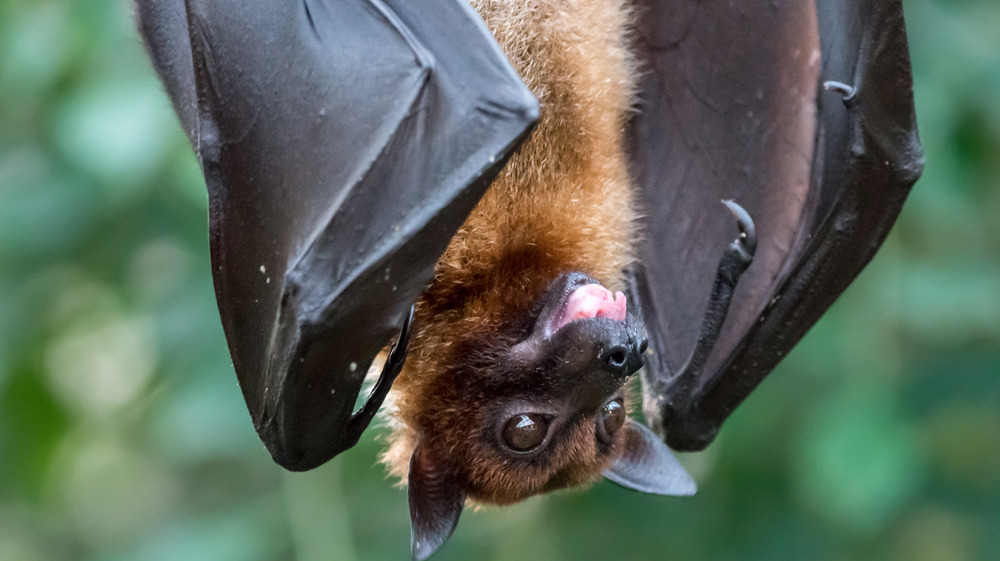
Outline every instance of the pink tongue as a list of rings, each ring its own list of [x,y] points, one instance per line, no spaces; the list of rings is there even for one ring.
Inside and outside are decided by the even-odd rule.
[[[626,298],[622,292],[618,292],[613,296],[611,291],[598,284],[589,284],[575,290],[570,296],[567,302],[565,311],[562,317],[555,326],[556,330],[577,319],[600,317],[604,317],[619,321],[624,321],[626,317]]]

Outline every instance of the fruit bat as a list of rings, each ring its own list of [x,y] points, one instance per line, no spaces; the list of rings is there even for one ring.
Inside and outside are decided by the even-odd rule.
[[[217,300],[236,372],[256,430],[277,463],[293,471],[314,468],[355,444],[393,387],[389,469],[408,481],[414,558],[428,557],[451,535],[466,500],[501,503],[604,476],[629,488],[661,494],[690,494],[695,487],[667,449],[698,450],[711,442],[722,423],[865,266],[887,234],[922,167],[902,9],[899,0],[709,3],[686,0],[485,0],[365,1],[138,0],[139,28],[202,167],[209,191],[210,243]],[[624,385],[641,371],[645,426],[628,416]],[[355,405],[372,362],[378,379],[359,408]]]

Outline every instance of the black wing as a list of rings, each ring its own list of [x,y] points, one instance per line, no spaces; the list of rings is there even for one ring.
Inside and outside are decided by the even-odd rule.
[[[156,65],[199,157],[209,189],[212,265],[218,303],[235,368],[256,429],[277,463],[297,471],[317,466],[355,443],[381,401],[401,363],[400,352],[361,412],[352,412],[366,371],[374,356],[397,334],[449,240],[537,116],[537,106],[476,14],[462,0],[393,0],[276,2],[259,0],[139,0],[140,27]]]
[[[645,213],[646,242],[640,249],[641,262],[634,272],[634,295],[640,302],[652,342],[644,382],[646,417],[676,449],[699,450],[712,441],[722,422],[805,333],[868,262],[885,237],[923,166],[913,109],[911,74],[901,3],[897,0],[759,1],[736,3],[638,0],[638,45],[646,71],[629,140]],[[723,241],[734,232],[732,217],[719,205],[719,199],[732,199],[744,206],[757,224],[758,254],[728,302],[729,291],[747,260],[733,251],[752,250],[751,239],[737,241],[720,268],[715,291],[709,302]],[[705,356],[687,361],[698,341]]]

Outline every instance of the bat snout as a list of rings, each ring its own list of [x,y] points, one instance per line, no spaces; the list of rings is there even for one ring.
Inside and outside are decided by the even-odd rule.
[[[575,396],[581,407],[598,407],[606,401],[608,396],[618,392],[627,379],[643,366],[643,356],[647,343],[643,330],[631,329],[629,325],[607,320],[596,319],[574,323],[564,335],[558,338],[558,367],[553,374],[560,387]]]
[[[643,364],[642,355],[648,344],[645,338],[639,341],[614,344],[605,349],[599,356],[599,363],[601,369],[618,377],[625,378],[635,373]]]

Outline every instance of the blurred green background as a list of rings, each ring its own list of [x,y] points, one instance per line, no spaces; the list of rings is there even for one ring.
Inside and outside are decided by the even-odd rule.
[[[378,445],[370,431],[358,447],[315,472],[290,475],[274,465],[253,432],[227,355],[209,274],[205,191],[199,170],[132,30],[129,8],[122,0],[5,0],[0,6],[0,561],[69,560],[364,560],[408,558],[409,529],[405,493],[392,487],[375,461]],[[684,457],[702,488],[694,499],[642,497],[602,482],[590,490],[532,499],[514,508],[465,514],[455,538],[435,559],[501,559],[1000,560],[1000,4],[995,0],[907,0],[906,5],[916,82],[916,103],[928,164],[891,236],[869,269],[731,420],[707,452]]]

